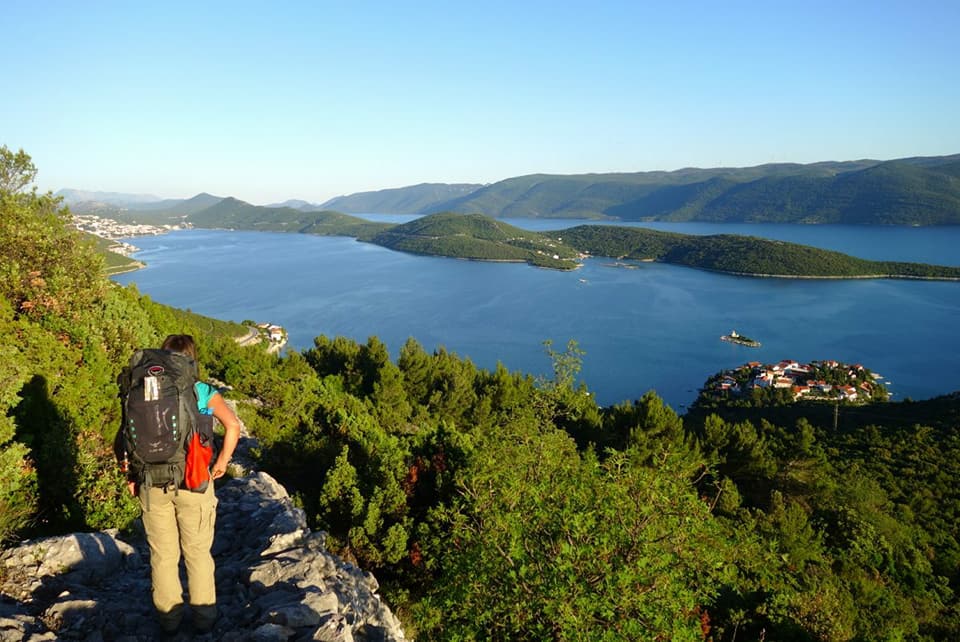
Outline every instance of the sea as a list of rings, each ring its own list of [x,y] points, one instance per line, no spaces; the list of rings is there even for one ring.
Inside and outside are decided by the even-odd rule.
[[[141,249],[134,255],[148,267],[113,277],[118,283],[133,283],[156,301],[221,319],[270,322],[287,328],[290,349],[309,349],[317,336],[346,336],[362,343],[376,335],[395,356],[410,336],[430,352],[441,347],[490,370],[498,364],[536,376],[551,376],[552,367],[544,342],[561,352],[572,339],[583,352],[580,380],[602,406],[635,399],[652,389],[680,414],[693,402],[708,376],[747,362],[834,360],[860,364],[881,375],[894,400],[928,398],[960,390],[960,332],[960,282],[881,279],[820,280],[741,277],[658,263],[638,263],[625,267],[608,258],[588,258],[579,270],[564,272],[520,264],[471,261],[406,254],[344,237],[222,230],[181,230],[162,235],[126,239]],[[689,234],[732,233],[801,243],[871,259],[960,266],[960,226],[940,227],[675,223],[630,224]],[[537,231],[557,230],[593,221],[507,218],[509,224]],[[762,342],[754,349],[719,340],[732,330]],[[416,217],[370,214],[366,219],[402,223]]]

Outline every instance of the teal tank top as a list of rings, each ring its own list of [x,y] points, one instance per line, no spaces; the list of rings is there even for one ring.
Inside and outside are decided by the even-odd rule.
[[[198,408],[201,414],[208,415],[212,415],[213,411],[207,406],[214,395],[219,394],[218,389],[207,383],[198,381],[195,385],[195,389],[198,399]]]

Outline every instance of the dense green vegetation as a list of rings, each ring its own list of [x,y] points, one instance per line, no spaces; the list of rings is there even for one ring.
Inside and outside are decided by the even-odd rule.
[[[870,261],[835,252],[792,243],[745,236],[729,235],[694,236],[646,229],[599,225],[584,225],[544,234],[558,238],[581,251],[598,256],[608,256],[621,259],[650,260],[738,274],[755,275],[829,277],[886,276],[916,278],[960,278],[960,268],[913,263]]]
[[[376,223],[335,212],[306,212],[291,208],[270,208],[252,205],[233,198],[227,198],[199,212],[190,215],[185,219],[196,227],[207,228],[222,228],[261,231],[292,232],[326,235],[366,237],[391,226],[388,224]]]
[[[111,275],[134,270],[142,267],[142,263],[121,254],[115,251],[116,243],[107,239],[88,233],[84,233],[84,237],[92,243],[103,259],[104,263],[105,273]]]
[[[230,383],[244,421],[261,441],[261,465],[294,491],[314,527],[329,532],[328,546],[376,574],[391,605],[417,639],[886,640],[951,640],[960,637],[960,555],[958,470],[960,397],[841,409],[834,429],[832,408],[800,406],[697,408],[681,419],[652,392],[611,407],[599,407],[577,377],[583,354],[572,342],[559,351],[546,344],[554,375],[540,380],[499,367],[490,372],[440,348],[429,352],[411,338],[394,361],[376,336],[362,344],[340,337],[317,337],[313,348],[279,357],[235,345],[242,328],[170,309],[104,279],[100,256],[67,225],[69,215],[53,197],[26,190],[36,172],[28,159],[0,148],[0,510],[0,538],[129,524],[136,514],[108,451],[120,417],[115,378],[134,347],[156,345],[168,332],[192,332],[199,340],[203,374]]]
[[[498,637],[707,639],[774,639],[801,640],[947,639],[956,634],[957,528],[951,517],[960,506],[951,479],[955,472],[957,400],[945,429],[851,424],[844,408],[840,433],[817,417],[776,425],[757,407],[751,420],[711,412],[681,420],[651,392],[636,402],[598,409],[574,380],[579,355],[574,346],[554,357],[555,377],[541,382],[499,369],[488,373],[441,350],[430,355],[411,339],[395,365],[375,337],[363,345],[319,336],[313,349],[283,362],[280,376],[270,382],[258,433],[265,441],[265,465],[299,493],[307,512],[329,533],[336,549],[377,572],[424,638]],[[907,415],[916,404],[875,404],[859,410],[884,416],[888,408]],[[284,380],[296,380],[298,393],[281,401]],[[272,430],[269,425],[282,416],[296,417],[286,427]],[[898,448],[915,431],[921,442]],[[946,514],[928,521],[939,505]],[[934,450],[943,438],[945,453]],[[935,415],[944,417],[942,400]]]
[[[508,261],[524,261],[538,266],[562,269],[572,269],[576,267],[577,252],[566,244],[538,233],[527,231],[481,215],[463,215],[448,213],[440,213],[420,218],[405,224],[390,227],[370,238],[371,242],[393,249],[415,253],[481,260]]]
[[[479,189],[469,195],[422,210],[426,213],[443,210],[481,213],[496,217],[614,218],[624,220],[886,224],[928,225],[960,223],[960,180],[956,172],[957,156],[879,162],[817,163],[809,165],[779,164],[745,168],[684,169],[673,172],[651,172],[631,174],[597,174],[566,176],[536,175],[512,178]]]
[[[17,534],[122,525],[135,515],[135,505],[121,493],[108,448],[119,419],[116,384],[117,368],[137,346],[154,345],[167,333],[184,328],[228,345],[234,342],[226,336],[243,334],[241,327],[161,307],[133,290],[117,287],[104,278],[105,263],[95,244],[69,226],[70,217],[55,197],[26,190],[36,172],[28,156],[0,147],[0,337],[0,489],[0,539],[5,541]]]
[[[467,195],[482,186],[478,184],[430,184],[426,183],[412,186],[358,193],[334,198],[323,203],[322,208],[353,214],[380,213],[403,214],[421,214],[424,209],[432,207],[436,204]]]

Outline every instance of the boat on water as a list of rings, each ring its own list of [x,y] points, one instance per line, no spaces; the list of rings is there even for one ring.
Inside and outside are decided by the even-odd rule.
[[[759,347],[761,346],[760,342],[748,337],[739,334],[733,329],[730,334],[720,336],[721,340],[749,347]]]

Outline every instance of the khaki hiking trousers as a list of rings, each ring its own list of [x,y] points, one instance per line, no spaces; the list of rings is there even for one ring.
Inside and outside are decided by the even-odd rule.
[[[180,624],[183,608],[183,592],[179,572],[179,564],[182,551],[187,573],[189,603],[191,607],[194,628],[210,631],[216,618],[216,595],[213,558],[211,552],[214,534],[217,502],[212,481],[204,493],[160,488],[142,489],[140,500],[143,511],[142,518],[150,550],[153,600],[161,626],[165,631],[175,631]],[[143,498],[143,489],[150,493],[148,498]]]

